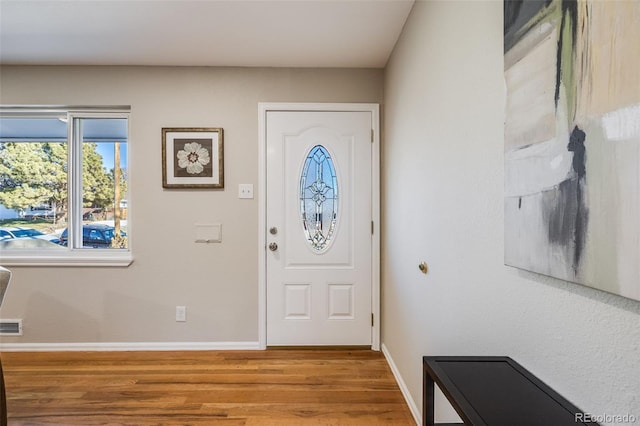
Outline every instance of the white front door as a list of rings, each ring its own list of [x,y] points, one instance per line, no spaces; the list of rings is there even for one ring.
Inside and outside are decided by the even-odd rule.
[[[372,111],[266,111],[266,221],[265,225],[266,285],[266,345],[372,345],[373,238],[372,233],[373,205],[372,162],[374,145],[372,141]]]

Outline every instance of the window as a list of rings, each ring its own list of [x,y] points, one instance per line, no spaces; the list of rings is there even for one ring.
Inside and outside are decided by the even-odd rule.
[[[126,265],[131,262],[130,245],[130,230],[128,224],[128,108],[31,108],[1,107],[0,112],[0,233],[0,264],[75,264]]]
[[[305,161],[300,181],[300,213],[305,236],[312,249],[319,253],[326,249],[332,239],[336,226],[338,211],[338,183],[334,164],[326,148],[321,145],[316,145],[310,150]]]

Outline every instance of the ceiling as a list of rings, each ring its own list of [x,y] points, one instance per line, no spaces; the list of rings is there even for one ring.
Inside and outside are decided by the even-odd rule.
[[[302,67],[384,67],[401,31],[413,4],[413,0],[0,0],[0,63],[28,65],[104,65]]]

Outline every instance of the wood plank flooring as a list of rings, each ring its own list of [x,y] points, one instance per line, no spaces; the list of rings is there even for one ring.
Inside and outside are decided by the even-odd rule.
[[[6,385],[9,425],[226,425],[282,425],[286,426],[311,425],[416,425],[381,352],[357,349],[344,350],[291,349],[258,351],[116,352],[93,352],[1,353]]]

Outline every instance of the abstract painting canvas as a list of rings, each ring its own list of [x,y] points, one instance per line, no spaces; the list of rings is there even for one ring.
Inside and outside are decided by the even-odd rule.
[[[593,0],[504,0],[504,69],[507,92],[505,133],[505,263],[511,266],[582,284],[640,301],[640,0],[609,1]]]

